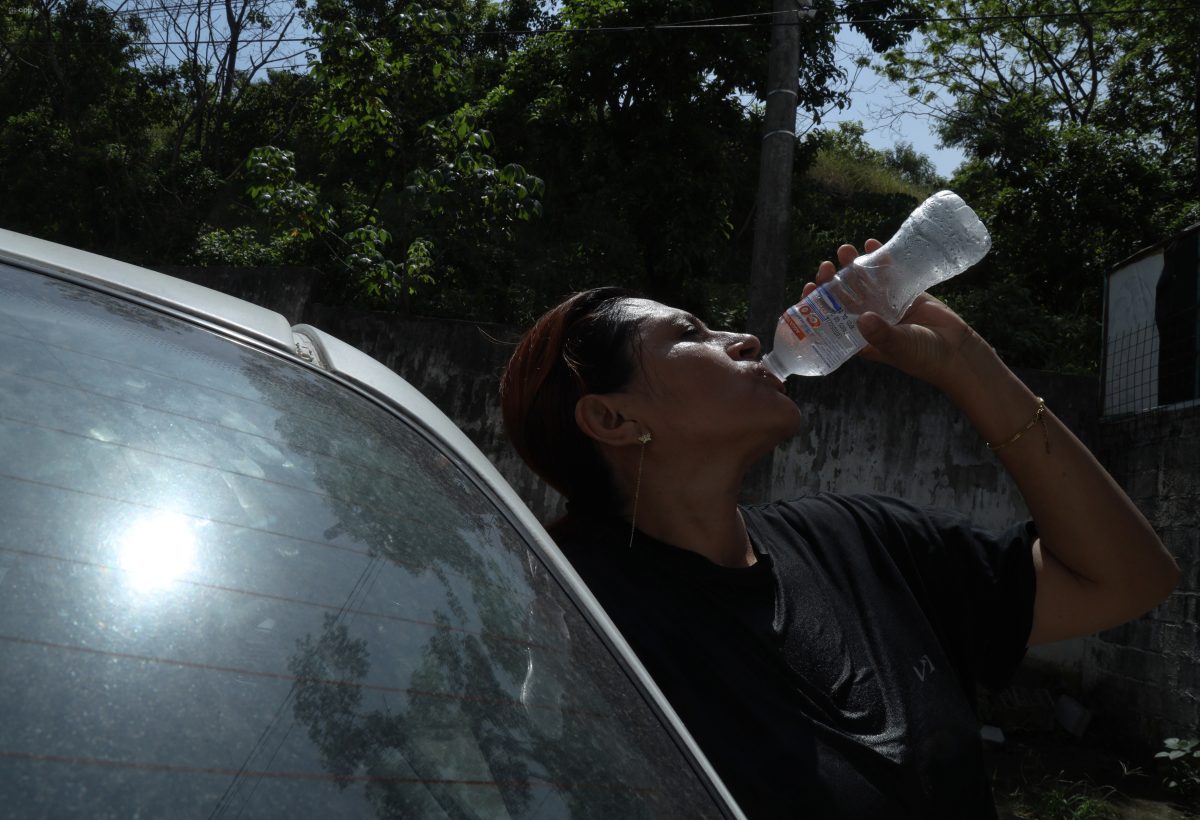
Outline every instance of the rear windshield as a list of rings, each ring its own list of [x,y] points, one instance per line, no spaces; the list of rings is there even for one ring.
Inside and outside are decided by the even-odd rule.
[[[455,461],[411,425],[330,378],[175,318],[69,283],[0,265],[0,804],[6,817],[221,817],[646,818],[719,816],[705,787],[599,639],[506,518]]]

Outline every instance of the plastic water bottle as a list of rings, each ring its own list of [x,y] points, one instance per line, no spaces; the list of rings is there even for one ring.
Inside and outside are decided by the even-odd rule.
[[[892,324],[898,323],[918,296],[933,285],[957,275],[980,260],[991,247],[990,235],[975,213],[952,191],[940,191],[921,204],[906,220],[894,236],[879,249],[861,256],[782,315],[776,327],[772,352],[763,357],[764,364],[781,381],[790,375],[817,376],[832,372],[867,344],[855,325],[859,315],[870,310]]]

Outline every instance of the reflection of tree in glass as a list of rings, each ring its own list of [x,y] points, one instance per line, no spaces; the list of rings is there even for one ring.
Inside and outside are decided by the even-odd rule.
[[[134,303],[83,287],[50,279],[45,279],[47,288],[53,288],[59,295],[75,302],[101,308],[106,312],[122,320],[122,324],[127,322],[159,332],[169,332],[182,336],[196,332],[197,328],[193,325]]]
[[[327,538],[349,537],[410,569],[427,569],[434,565],[474,579],[512,575],[512,569],[496,565],[498,550],[484,549],[469,539],[458,538],[458,531],[470,517],[495,513],[493,507],[479,498],[479,491],[467,483],[458,468],[422,436],[352,392],[327,383],[300,368],[276,367],[247,351],[242,362],[245,374],[261,387],[265,400],[281,410],[274,426],[284,442],[299,452],[325,455],[306,464],[319,487],[330,496],[339,522],[325,534]]]
[[[611,818],[694,816],[704,793],[659,723],[650,715],[606,649],[493,504],[454,463],[415,430],[360,397],[313,373],[246,351],[241,371],[279,413],[272,423],[296,473],[308,475],[323,494],[321,519],[335,521],[323,538],[367,552],[374,560],[349,590],[342,615],[327,619],[321,635],[300,641],[289,667],[299,680],[294,713],[320,751],[324,766],[346,785],[366,775],[365,794],[378,817],[538,817]],[[398,611],[429,626],[382,622],[362,612]]]
[[[406,706],[397,707],[381,699],[382,708],[364,708],[364,682],[371,666],[366,641],[354,638],[336,616],[327,614],[321,636],[301,639],[288,667],[298,680],[293,710],[296,719],[307,726],[309,737],[320,751],[323,764],[345,789],[355,777],[367,777],[366,796],[379,818],[439,817],[466,818],[522,815],[531,802],[530,774],[524,760],[527,754],[512,705],[504,703],[490,674],[490,663],[475,637],[440,631],[426,647],[422,666],[414,675]],[[467,678],[483,694],[465,699],[446,694],[464,690]]]
[[[445,610],[454,617],[453,627],[510,637],[523,621],[524,608],[531,594],[520,545],[505,542],[496,508],[465,480],[459,468],[414,430],[359,397],[297,367],[273,367],[271,362],[247,352],[243,359],[244,373],[261,388],[265,401],[281,409],[273,425],[299,471],[306,472],[325,495],[324,503],[336,522],[321,534],[329,542],[339,541],[382,557],[422,580],[406,586],[430,612]],[[495,660],[505,665],[515,681],[523,674],[522,661],[517,653],[505,653]]]
[[[310,735],[321,752],[323,765],[344,787],[359,764],[354,751],[360,745],[355,737],[356,729],[349,717],[355,714],[362,702],[362,687],[348,683],[344,685],[330,681],[362,681],[369,669],[369,654],[365,640],[350,638],[346,625],[337,623],[337,615],[326,614],[322,633],[315,641],[311,635],[298,642],[298,650],[289,663],[290,672],[299,679],[294,702],[294,715],[308,726]]]

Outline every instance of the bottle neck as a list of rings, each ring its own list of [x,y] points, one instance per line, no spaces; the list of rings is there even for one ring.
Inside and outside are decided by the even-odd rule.
[[[782,368],[782,364],[779,357],[775,355],[775,351],[763,355],[762,362],[772,374],[782,382],[786,380],[790,374],[788,371]]]

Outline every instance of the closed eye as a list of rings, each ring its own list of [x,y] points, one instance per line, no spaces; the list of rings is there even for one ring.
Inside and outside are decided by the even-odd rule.
[[[686,316],[681,321],[681,327],[680,338],[686,338],[704,335],[708,329],[701,321],[692,316]]]

